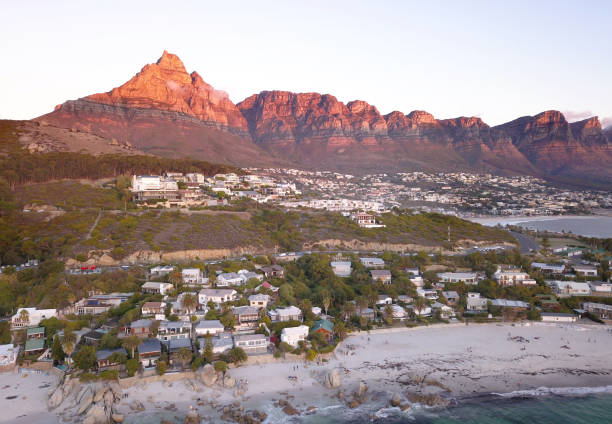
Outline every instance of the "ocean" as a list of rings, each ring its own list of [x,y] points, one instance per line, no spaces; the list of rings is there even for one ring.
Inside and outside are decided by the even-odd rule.
[[[346,424],[370,422],[382,422],[390,424],[554,424],[612,424],[612,393],[591,393],[580,395],[561,395],[549,394],[545,395],[523,394],[518,393],[511,396],[488,395],[462,400],[454,406],[441,409],[419,409],[403,412],[396,408],[384,408],[377,411],[348,411],[344,408],[332,409],[312,416],[290,421],[312,424]]]
[[[508,224],[520,226],[535,230],[543,230],[555,232],[571,232],[575,234],[588,237],[607,238],[612,238],[612,217],[608,216],[561,216],[559,217],[525,217],[503,218],[473,218],[469,220],[488,226],[495,226],[499,224],[504,226]]]

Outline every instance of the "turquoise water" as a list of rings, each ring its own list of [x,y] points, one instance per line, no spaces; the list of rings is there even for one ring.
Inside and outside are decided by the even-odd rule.
[[[474,400],[462,401],[459,405],[440,410],[422,410],[405,413],[401,412],[395,408],[368,412],[362,411],[361,415],[344,410],[336,410],[325,414],[308,417],[293,421],[315,424],[378,422],[393,424],[553,424],[612,424],[612,394],[592,394],[577,397],[557,396],[545,396],[517,398],[503,398],[495,396],[489,396]]]

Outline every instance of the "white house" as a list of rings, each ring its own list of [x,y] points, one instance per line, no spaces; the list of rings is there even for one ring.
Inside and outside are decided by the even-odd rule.
[[[431,306],[433,311],[435,312],[439,310],[440,312],[440,317],[444,319],[448,319],[454,316],[455,314],[453,309],[449,306],[436,301]]]
[[[218,287],[227,287],[237,285],[242,285],[244,282],[242,276],[237,273],[232,272],[230,273],[222,273],[217,276],[214,284]]]
[[[376,303],[378,306],[385,305],[390,305],[393,303],[393,299],[390,296],[386,295],[378,295],[378,299]]]
[[[395,304],[391,305],[391,306],[393,313],[393,319],[395,319],[404,320],[408,315],[405,309],[398,305]]]
[[[468,292],[466,302],[466,306],[467,311],[478,312],[486,311],[488,308],[488,299],[484,298],[481,298],[480,293],[472,292]]]
[[[415,276],[409,277],[410,281],[418,288],[419,287],[423,287],[425,283],[422,277],[423,276],[417,275],[419,276]]]
[[[528,273],[526,273],[519,269],[504,269],[500,266],[498,266],[497,271],[493,275],[493,279],[495,279],[499,285],[503,286],[526,285],[533,285],[537,284],[535,280],[531,279]]]
[[[598,271],[597,267],[589,265],[574,265],[573,268],[576,274],[581,275],[587,277],[597,277],[598,273]]]
[[[17,359],[19,352],[19,347],[12,344],[5,344],[0,346],[0,372],[12,371],[15,368]]]
[[[197,268],[186,268],[181,271],[183,283],[189,285],[201,285],[203,280],[203,274],[201,269]]]
[[[260,308],[266,308],[270,299],[270,296],[265,294],[253,294],[248,297],[249,306]]]
[[[206,289],[202,289],[198,294],[198,300],[201,305],[206,305],[210,301],[218,305],[223,303],[232,301],[236,300],[237,293],[236,290],[230,289],[212,289],[208,288]]]
[[[272,322],[281,322],[293,320],[300,321],[302,320],[302,312],[300,308],[294,306],[290,306],[285,308],[278,308],[274,310],[267,312]]]
[[[434,300],[438,299],[438,295],[437,291],[433,289],[429,289],[417,288],[417,294],[418,296],[423,297],[429,300]]]
[[[222,323],[218,320],[202,320],[196,324],[194,329],[196,336],[206,336],[207,334],[214,335],[224,332],[224,327]]]
[[[553,281],[552,286],[555,293],[560,295],[579,296],[587,296],[591,294],[591,290],[589,284],[584,282],[562,281]]]
[[[281,342],[287,343],[293,347],[298,347],[299,342],[306,340],[309,332],[309,327],[305,325],[299,325],[301,326],[284,328],[281,334]]]
[[[351,273],[352,269],[352,265],[350,261],[332,261],[330,264],[335,275],[341,277],[349,277]]]
[[[576,322],[576,316],[572,314],[566,313],[555,313],[541,312],[541,318],[543,322],[562,322],[567,323]]]
[[[363,257],[365,258],[360,258],[360,262],[362,263],[364,267],[369,268],[381,268],[385,266],[385,263],[383,259],[374,257]]]
[[[191,338],[191,323],[182,321],[162,321],[159,326],[157,338],[161,341],[166,342],[170,340],[183,339]]]
[[[151,276],[163,276],[169,274],[169,273],[174,271],[175,267],[173,266],[155,266],[150,269],[150,272]]]
[[[560,265],[549,264],[536,262],[532,262],[531,264],[531,268],[538,270],[544,273],[553,274],[562,274],[565,270],[565,265],[562,264]]]
[[[408,309],[412,309],[415,314],[415,315],[423,317],[427,316],[431,316],[432,312],[432,310],[430,306],[424,306],[420,309],[418,309],[413,305],[408,305],[407,307]]]
[[[141,291],[144,293],[158,294],[165,295],[174,288],[173,284],[169,283],[159,282],[145,282],[141,287]]]
[[[414,267],[410,268],[405,268],[405,272],[409,275],[414,276],[420,276],[420,271],[418,267]]]
[[[603,282],[599,281],[597,282],[590,282],[588,283],[591,289],[592,293],[611,293],[612,291],[612,282]]]
[[[390,271],[384,269],[382,270],[376,269],[370,271],[371,277],[374,282],[378,281],[383,283],[384,284],[391,284],[392,280],[392,275]]]
[[[234,347],[239,347],[243,349],[247,354],[262,353],[266,353],[269,342],[266,336],[262,334],[244,334],[242,335],[234,335]]]
[[[19,308],[16,314],[12,316],[11,321],[11,329],[19,329],[26,328],[32,326],[37,326],[44,319],[53,317],[57,317],[57,313],[56,309],[43,309],[39,310],[33,306],[28,308]]]
[[[446,283],[454,283],[463,282],[467,284],[477,284],[477,274],[470,272],[444,272],[442,273],[438,273],[437,275],[440,281]]]

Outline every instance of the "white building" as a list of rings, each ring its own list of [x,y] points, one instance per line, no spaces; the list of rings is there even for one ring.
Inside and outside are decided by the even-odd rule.
[[[351,273],[352,269],[352,265],[350,261],[332,261],[330,264],[335,275],[341,277],[349,277]]]
[[[423,297],[429,300],[434,300],[438,299],[438,294],[436,290],[432,289],[417,288],[417,295],[421,297]]]
[[[160,294],[163,296],[165,295],[174,288],[173,284],[169,283],[159,282],[146,282],[141,286],[141,290],[143,293]]]
[[[612,282],[590,282],[588,283],[591,289],[592,293],[611,293],[612,291]]]
[[[437,275],[440,281],[446,283],[454,283],[463,282],[467,284],[477,284],[477,274],[470,272],[444,272],[442,273],[438,273]]]
[[[481,298],[480,293],[472,292],[468,292],[466,302],[466,306],[467,311],[478,312],[486,311],[488,308],[488,299],[484,298]]]
[[[44,319],[53,317],[57,317],[57,313],[56,309],[43,309],[39,310],[33,306],[28,308],[19,308],[16,314],[12,316],[11,321],[11,329],[19,329],[26,328],[32,326],[37,326]]]
[[[4,345],[0,345],[0,372],[12,371],[15,367],[17,359],[19,352],[19,347],[12,344],[6,344]]]
[[[597,267],[588,265],[574,265],[573,268],[576,273],[576,274],[581,275],[587,277],[597,277],[598,273],[598,271]]]
[[[236,290],[230,289],[215,289],[210,288],[206,289],[203,289],[199,292],[198,297],[199,303],[202,305],[206,305],[210,301],[218,305],[223,303],[232,301],[236,300],[237,293]]]
[[[285,342],[293,347],[298,347],[299,342],[306,340],[309,333],[309,327],[305,325],[299,325],[301,326],[284,328],[281,334],[281,342]]]
[[[266,336],[262,334],[246,334],[242,335],[234,335],[234,347],[239,347],[243,349],[247,354],[266,353],[269,342]]]
[[[201,269],[197,268],[186,268],[181,271],[183,283],[189,285],[201,285],[203,281],[203,274]]]
[[[134,175],[132,178],[132,191],[135,192],[151,191],[155,191],[178,190],[178,186],[177,182],[171,179],[165,178],[158,176],[150,175],[138,176]]]
[[[374,257],[363,257],[365,258],[360,258],[360,262],[362,263],[364,267],[369,268],[381,268],[385,266],[385,263],[383,259]]]
[[[499,285],[505,286],[524,285],[534,285],[538,283],[530,277],[529,274],[524,272],[519,269],[510,269],[504,270],[499,265],[497,271],[493,275],[493,279],[495,279]]]
[[[587,296],[591,294],[591,290],[589,284],[584,282],[562,281],[554,281],[548,284],[551,284],[555,293],[559,295],[576,296]]]
[[[572,314],[566,313],[553,313],[541,312],[541,318],[543,322],[562,322],[567,323],[576,322],[576,316]]]
[[[293,320],[298,321],[302,321],[302,312],[300,308],[294,306],[290,306],[285,308],[278,308],[274,310],[267,312],[272,322],[281,322]]]
[[[194,329],[196,336],[206,336],[207,334],[214,335],[224,332],[224,327],[222,323],[218,320],[202,320],[196,324]]]
[[[270,296],[265,294],[253,294],[248,297],[249,306],[254,307],[261,309],[262,308],[266,308],[270,299]]]
[[[169,273],[174,271],[175,267],[173,266],[155,266],[150,269],[150,272],[151,276],[163,276],[169,274]]]

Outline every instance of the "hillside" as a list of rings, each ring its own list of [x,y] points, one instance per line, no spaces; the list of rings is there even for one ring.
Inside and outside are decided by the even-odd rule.
[[[35,119],[40,125],[69,129],[73,133],[86,133],[152,154],[170,157],[190,157],[243,166],[289,166],[357,172],[370,172],[406,170],[492,172],[504,174],[528,174],[568,183],[603,185],[612,183],[612,134],[603,131],[597,116],[571,124],[559,111],[546,111],[534,116],[525,116],[504,124],[491,127],[476,116],[438,119],[429,113],[417,110],[407,113],[395,111],[383,116],[375,106],[360,100],[343,103],[330,94],[265,91],[234,104],[224,92],[215,89],[196,72],[188,73],[177,55],[165,52],[157,62],[146,66],[126,83],[108,92],[95,94],[60,104],[54,111]]]
[[[1,218],[4,230],[0,232],[0,254],[3,263],[17,263],[29,257],[92,258],[100,263],[139,262],[160,262],[164,253],[175,252],[173,258],[206,257],[240,256],[245,253],[268,253],[334,247],[338,248],[380,250],[411,250],[448,248],[447,231],[451,225],[454,244],[472,244],[482,242],[514,242],[507,232],[438,214],[415,214],[407,213],[382,215],[380,220],[388,226],[382,229],[363,229],[341,214],[315,211],[288,212],[251,203],[242,204],[241,211],[223,211],[205,210],[177,212],[162,210],[143,211],[130,209],[126,212],[122,211],[121,192],[111,186],[104,188],[67,181],[19,187],[14,194],[6,189],[2,192],[3,207]],[[23,205],[29,205],[31,211],[23,212]]]

